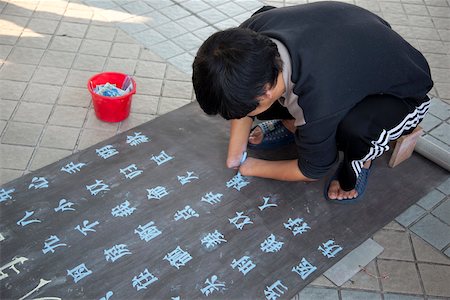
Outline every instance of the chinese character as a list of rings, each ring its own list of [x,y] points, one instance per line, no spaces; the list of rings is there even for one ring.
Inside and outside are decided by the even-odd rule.
[[[325,257],[330,258],[335,257],[335,255],[339,252],[343,250],[343,248],[339,245],[333,243],[336,243],[332,240],[328,240],[327,242],[322,244],[322,246],[319,246],[318,250],[320,250]]]
[[[161,234],[161,231],[155,226],[153,221],[152,221],[148,223],[142,226],[143,225],[139,225],[136,230],[135,228],[135,233],[136,233],[140,236],[141,240],[145,240],[147,242],[151,240]]]
[[[96,230],[92,228],[96,226],[100,223],[97,221],[96,221],[90,224],[88,220],[84,220],[82,226],[78,225],[74,228],[80,231],[83,235],[87,236],[87,231],[96,232]]]
[[[183,250],[178,246],[177,247],[177,248],[171,252],[166,254],[164,258],[165,260],[169,261],[170,264],[178,269],[192,259],[191,255],[187,252]]]
[[[108,185],[103,183],[103,180],[96,180],[96,183],[92,185],[86,187],[91,193],[91,195],[96,195],[101,191],[105,191],[110,190]]]
[[[178,176],[178,181],[183,185],[184,185],[191,182],[191,180],[200,178],[192,172],[188,171],[187,174],[187,176]]]
[[[249,217],[243,215],[243,212],[236,212],[237,216],[231,219],[229,219],[229,222],[235,225],[237,229],[243,230],[244,225],[249,224],[253,224],[253,223]],[[240,223],[239,224],[237,223],[239,219],[243,219],[244,220]]]
[[[43,177],[33,177],[32,182],[29,186],[28,189],[32,189],[30,188],[34,187],[34,189],[48,188],[48,181]]]
[[[227,242],[227,240],[225,240],[223,235],[217,230],[214,230],[216,231],[212,233],[208,233],[201,241],[202,244],[205,244],[206,248],[212,248],[222,243],[223,242]]]
[[[108,291],[104,297],[100,298],[100,300],[109,300],[110,298],[111,297],[112,297],[114,293],[112,291]]]
[[[32,223],[40,223],[41,221],[37,219],[29,220],[27,221],[25,220],[34,214],[34,211],[28,212],[30,211],[25,211],[25,215],[22,219],[17,222],[17,225],[25,226]]]
[[[260,247],[263,252],[269,253],[278,252],[282,247],[284,243],[282,242],[276,241],[275,237],[272,233],[263,243],[261,243]]]
[[[209,192],[203,197],[202,197],[201,201],[207,202],[212,205],[220,202],[221,200],[220,198],[224,195],[219,193],[215,194],[211,193],[213,192]]]
[[[258,207],[262,212],[265,208],[270,207],[277,207],[277,205],[272,203],[269,203],[270,197],[263,197],[264,204],[262,206],[258,206]]]
[[[156,162],[158,166],[174,158],[170,156],[163,151],[161,151],[161,152],[158,156],[154,156],[154,154],[151,159],[152,160]]]
[[[85,277],[93,273],[92,272],[92,271],[87,268],[84,263],[83,263],[70,270],[67,270],[67,274],[68,276],[72,276],[75,283],[76,283]]]
[[[117,244],[119,245],[114,245],[113,247],[109,249],[105,249],[104,252],[105,258],[108,262],[110,260],[113,262],[120,258],[121,257],[126,255],[133,254],[127,249],[127,245],[123,244]]]
[[[53,235],[52,235],[47,239],[45,240],[44,247],[41,251],[45,254],[49,252],[50,250],[53,254],[55,252],[55,248],[63,246],[67,246],[67,245],[63,243],[57,244],[60,240],[57,236]]]
[[[167,195],[168,195],[168,193],[165,187],[159,186],[156,187],[151,189],[147,189],[148,195],[147,194],[148,199],[155,199],[159,200],[163,197]]]
[[[238,270],[244,274],[244,276],[250,271],[257,266],[251,261],[250,257],[246,256],[244,256],[239,259],[240,260],[233,259],[231,266],[234,270],[237,266],[238,268]]]
[[[120,173],[124,174],[127,179],[132,179],[141,174],[142,174],[143,170],[138,170],[135,164],[132,164],[127,167],[123,169],[120,169]]]
[[[12,194],[15,190],[16,189],[4,190],[6,189],[1,189],[0,192],[0,202],[7,201],[5,200],[12,199],[11,192]]]
[[[44,286],[51,282],[51,280],[46,280],[41,278],[37,286],[25,295],[20,298],[19,300],[25,299],[26,298],[31,295],[35,292],[42,288]],[[58,300],[62,300],[61,298],[57,297],[45,297],[41,298],[32,298],[35,299],[43,299],[41,300],[47,299]]]
[[[134,288],[135,286],[137,290],[146,289],[149,285],[158,280],[158,278],[156,277],[148,271],[147,267],[144,271],[137,276],[135,276],[132,280],[132,284]]]
[[[119,153],[112,145],[107,145],[99,149],[96,149],[96,153],[102,158],[104,159],[108,159],[108,158],[113,156]]]
[[[125,217],[130,215],[137,209],[134,207],[130,207],[130,204],[128,200],[126,200],[126,201],[117,206],[112,209],[112,212],[111,212],[114,217]]]
[[[6,269],[9,269],[16,272],[16,274],[20,274],[20,271],[17,269],[16,264],[22,264],[29,259],[25,257],[14,257],[10,262],[0,267],[0,281],[10,276],[6,273],[4,273],[5,268]]]
[[[223,282],[218,281],[218,279],[216,275],[214,275],[210,278],[212,279],[207,279],[205,282],[206,286],[200,289],[201,292],[206,296],[208,296],[214,292],[214,291],[225,290],[225,283]]]
[[[297,234],[301,234],[300,235],[304,233],[309,229],[310,229],[309,225],[305,222],[304,222],[302,218],[297,218],[294,220],[293,220],[290,218],[289,217],[288,223],[284,223],[284,227],[292,231],[293,235],[296,236]]]
[[[245,181],[245,177],[244,177],[239,173],[237,173],[233,178],[226,183],[226,185],[228,188],[232,187],[237,190],[240,191],[241,188],[244,187],[250,183],[251,182]]]
[[[134,136],[127,136],[127,140],[126,142],[132,146],[136,146],[142,143],[150,141],[149,140],[149,138],[141,133],[142,132],[134,132]]]
[[[314,266],[310,263],[304,258],[302,258],[300,263],[296,266],[292,268],[292,271],[295,272],[304,280],[312,273],[316,270],[317,270],[317,267]]]
[[[81,170],[82,167],[86,165],[85,163],[81,163],[75,164],[72,162],[71,162],[65,166],[61,168],[61,171],[64,171],[70,174],[73,174]]]
[[[281,296],[285,292],[281,289],[288,290],[288,288],[282,284],[280,280],[277,280],[277,281],[270,286],[271,287],[266,286],[266,290],[264,290],[265,295],[267,300],[275,300]]]
[[[174,216],[174,220],[177,221],[181,219],[182,217],[185,221],[186,220],[192,217],[199,217],[198,213],[194,210],[188,205],[182,210],[181,211],[177,211]]]
[[[75,211],[75,209],[70,207],[74,205],[75,204],[71,202],[66,200],[67,199],[61,199],[59,202],[59,206],[55,208],[54,209],[55,212],[62,211],[60,212],[69,211]]]

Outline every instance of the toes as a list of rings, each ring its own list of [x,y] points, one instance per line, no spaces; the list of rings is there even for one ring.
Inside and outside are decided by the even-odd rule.
[[[328,197],[331,199],[336,199],[338,195],[339,191],[339,185],[338,181],[334,180],[330,183],[330,184],[328,192]]]

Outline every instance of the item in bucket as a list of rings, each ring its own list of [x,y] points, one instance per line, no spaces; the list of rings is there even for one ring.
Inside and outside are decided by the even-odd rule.
[[[108,82],[106,84],[98,85],[95,87],[94,92],[97,94],[104,96],[111,97],[115,97],[122,96],[128,93],[132,90],[133,87],[132,82],[130,76],[127,76],[124,81],[122,85],[123,89],[117,88],[116,84],[112,84]]]

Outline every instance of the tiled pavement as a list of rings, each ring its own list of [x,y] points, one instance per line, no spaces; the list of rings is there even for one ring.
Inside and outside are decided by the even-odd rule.
[[[7,0],[0,3],[0,184],[37,169],[100,141],[193,101],[193,91],[190,79],[190,65],[197,48],[206,37],[217,30],[237,25],[263,3],[255,0],[88,0],[84,1],[54,0]],[[437,299],[450,298],[450,208],[450,178],[402,214],[372,238],[386,249],[363,270],[341,287],[337,287],[322,276],[300,293],[300,299]],[[426,56],[431,66],[435,87],[431,94],[435,96],[430,112],[422,124],[426,132],[424,137],[450,154],[450,0],[353,0],[347,1],[369,9],[387,19],[395,29]],[[137,82],[138,92],[133,98],[132,113],[128,119],[120,123],[110,124],[96,120],[85,84],[89,76],[104,70],[125,72],[133,75]],[[277,7],[313,1],[264,1]]]

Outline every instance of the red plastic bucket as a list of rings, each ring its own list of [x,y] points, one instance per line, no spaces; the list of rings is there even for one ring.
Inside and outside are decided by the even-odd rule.
[[[133,86],[132,91],[122,96],[114,97],[109,97],[97,94],[93,90],[98,85],[109,83],[114,84],[119,88],[122,88],[122,85],[127,75],[125,74],[113,72],[103,72],[105,73],[100,73],[93,76],[89,79],[87,85],[88,89],[91,94],[95,113],[100,120],[108,122],[119,122],[125,119],[129,116],[131,105],[132,95],[136,93],[136,84],[133,78],[131,78]]]

